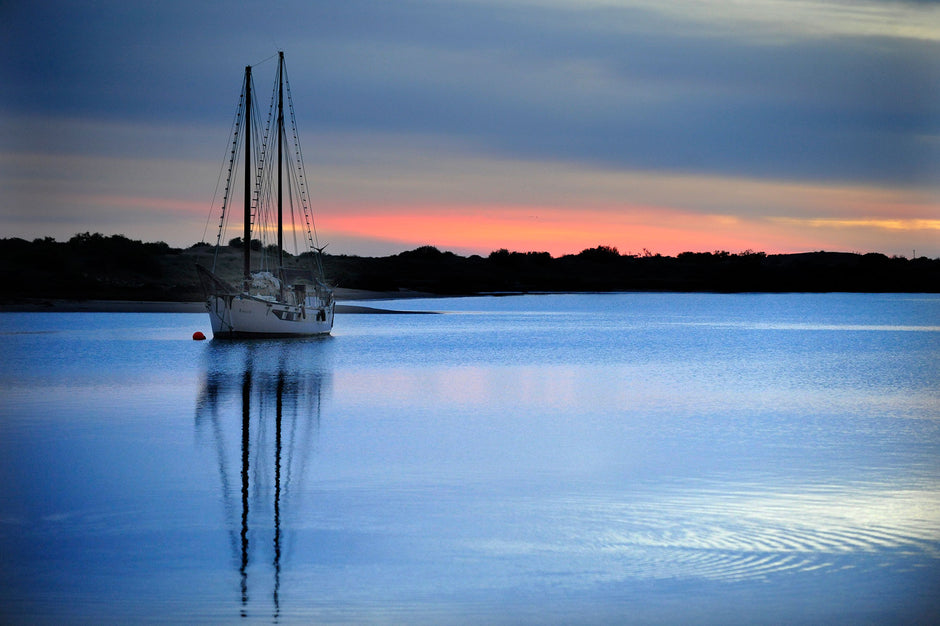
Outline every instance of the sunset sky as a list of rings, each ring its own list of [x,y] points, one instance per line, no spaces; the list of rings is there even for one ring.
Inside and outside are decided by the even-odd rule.
[[[268,93],[277,49],[285,50],[321,242],[333,253],[385,255],[427,244],[462,254],[486,254],[498,248],[566,254],[598,245],[616,246],[622,253],[729,250],[882,252],[889,255],[940,257],[940,4],[925,1],[755,0],[731,3],[708,0],[382,0],[225,2],[12,0],[0,2],[0,236],[68,238],[86,230],[184,246],[216,237],[213,198],[245,65],[256,65],[256,83]]]

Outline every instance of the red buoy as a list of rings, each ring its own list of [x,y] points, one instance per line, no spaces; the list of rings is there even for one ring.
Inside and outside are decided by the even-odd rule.
[[[206,339],[206,336],[200,331],[196,331],[193,335],[193,340],[197,340],[201,341]]]

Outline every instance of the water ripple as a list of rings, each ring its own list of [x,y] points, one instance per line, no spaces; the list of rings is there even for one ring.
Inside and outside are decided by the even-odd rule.
[[[543,568],[556,559],[576,568],[578,562],[607,563],[602,577],[648,578],[693,577],[724,581],[759,579],[790,573],[838,571],[850,568],[884,567],[882,556],[891,554],[894,568],[937,566],[940,559],[940,491],[934,489],[894,491],[881,488],[827,488],[804,492],[721,492],[711,489],[684,490],[640,495],[632,502],[606,501],[602,494],[572,496],[530,513],[546,523],[519,541],[480,541],[473,547],[486,553],[538,559]]]

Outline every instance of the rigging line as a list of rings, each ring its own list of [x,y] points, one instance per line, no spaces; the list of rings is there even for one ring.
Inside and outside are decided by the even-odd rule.
[[[289,205],[290,209],[291,227],[291,233],[293,241],[294,253],[299,256],[301,254],[297,239],[297,226],[296,213],[293,202],[293,186],[288,184],[288,193],[291,200]]]
[[[277,172],[277,162],[274,157],[276,152],[275,147],[272,143],[275,139],[275,130],[274,105],[277,92],[275,88],[273,95],[265,132],[265,162],[263,168],[263,177],[261,183],[264,193],[259,212],[260,227],[258,231],[263,233],[263,242],[265,249],[263,258],[267,266],[273,266],[276,259],[267,249],[268,245],[276,244],[277,204],[277,187],[275,179]]]
[[[235,171],[238,166],[241,142],[241,126],[244,122],[245,88],[247,84],[243,81],[235,118],[232,141],[232,150],[229,160],[229,166],[219,224],[219,228],[213,260],[212,271],[216,270],[221,243],[221,239],[228,226],[229,206],[231,199],[231,186],[235,176]]]
[[[297,229],[293,198],[294,185],[288,184],[287,189],[288,193],[291,223],[291,232],[294,248],[294,253],[299,256],[301,254],[300,247],[297,242]]]
[[[216,257],[217,257],[223,235],[228,229],[229,220],[231,213],[231,197],[232,185],[235,181],[235,171],[239,164],[239,157],[242,144],[239,129],[235,129],[236,134],[233,144],[233,151],[235,151],[229,163],[229,171],[224,195],[216,244]]]
[[[307,250],[311,253],[309,261],[311,271],[315,270],[318,277],[323,280],[323,272],[321,254],[322,249],[314,245],[314,242],[311,233],[310,223],[308,218],[309,214],[308,206],[305,202],[301,201],[306,228],[304,230],[305,241]],[[291,179],[301,194],[303,185],[298,173],[299,168],[291,167],[290,175]],[[293,166],[293,159],[290,164]]]
[[[225,152],[223,150],[223,157],[221,160],[222,165],[220,168],[216,184],[202,237],[201,242],[205,243],[206,236],[208,231],[208,227],[211,220],[221,184],[225,167],[226,159],[224,158]],[[241,104],[241,96],[240,98],[232,122],[228,136],[230,138],[236,136],[240,114]],[[231,141],[227,141],[225,150],[229,150],[229,146],[231,145]]]
[[[295,112],[286,63],[282,68],[283,74],[282,78],[287,94],[288,111],[291,127],[293,155],[288,152],[289,169],[291,179],[295,181],[300,203],[302,208],[305,222],[305,238],[307,242],[307,246],[312,252],[318,248],[318,239],[316,235],[315,226],[311,227],[312,219],[309,203],[309,193],[305,182],[306,176],[299,139]],[[318,270],[322,276],[322,264],[318,255],[314,259]]]
[[[296,120],[293,114],[291,98],[288,84],[288,97],[291,110],[292,131],[296,155],[292,155],[290,160],[291,166],[291,177],[296,183],[299,194],[305,222],[305,237],[307,241],[307,246],[312,250],[316,248],[312,234],[310,224],[310,214],[305,193],[305,185],[301,173],[301,168],[294,159],[294,156],[300,157],[299,144],[297,133]]]
[[[273,194],[276,193],[274,178],[276,171],[271,157],[272,147],[269,142],[274,141],[275,118],[274,114],[277,92],[277,85],[275,81],[269,103],[267,118],[264,128],[262,143],[262,162],[258,171],[259,211],[259,232],[263,247],[263,251],[261,256],[263,269],[268,269],[272,262],[267,251],[273,221],[276,217],[276,208]]]
[[[285,66],[284,71],[284,82],[287,91],[288,101],[298,160],[299,175],[302,179],[300,188],[301,200],[304,209],[305,217],[308,221],[308,232],[312,239],[311,244],[315,247],[319,249],[319,242],[315,222],[307,204],[309,197],[309,192],[306,185],[307,176],[301,148],[299,140],[297,136],[298,131],[289,80],[287,78],[287,71]]]
[[[306,251],[311,253],[311,258],[308,259],[311,271],[316,269],[315,261],[312,257],[316,252],[310,235],[309,224],[305,219],[301,231],[303,236]],[[298,177],[297,169],[294,165],[294,160],[292,155],[289,160],[290,165],[289,176],[292,184],[291,189],[296,191],[300,196],[302,184]],[[303,210],[302,216],[306,217],[306,207],[301,197],[300,205]],[[301,229],[295,226],[294,236],[296,241],[296,232]],[[300,212],[297,212],[299,217],[301,216]]]
[[[252,64],[252,68],[263,64],[268,62],[278,56],[278,52],[275,52],[274,54],[254,64]]]
[[[251,127],[253,128],[254,153],[252,159],[255,168],[254,183],[255,183],[251,200],[250,231],[254,231],[256,224],[258,224],[258,216],[260,196],[260,190],[262,170],[264,164],[265,148],[260,121],[260,116],[255,105],[252,109],[253,114]],[[254,236],[249,236],[246,245],[249,245]],[[252,104],[257,104],[254,98]]]
[[[295,190],[300,196],[302,184],[297,175],[297,171],[294,165],[293,155],[288,154],[288,175],[291,183],[289,188],[293,194]],[[309,235],[309,226],[305,221],[302,233],[304,237],[305,247],[305,252],[314,252],[316,248],[313,248],[311,239]],[[292,219],[294,219],[294,200],[292,194],[291,199]],[[294,236],[295,240],[295,245],[299,249],[296,243],[296,232],[300,229],[295,226]],[[301,207],[305,208],[301,195],[300,201]]]

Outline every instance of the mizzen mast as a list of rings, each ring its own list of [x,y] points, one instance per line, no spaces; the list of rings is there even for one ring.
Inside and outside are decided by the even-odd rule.
[[[278,81],[278,112],[277,117],[278,137],[277,194],[277,248],[278,256],[277,263],[279,272],[283,267],[283,206],[282,163],[284,147],[284,126],[283,103],[284,52],[279,50]]]
[[[248,293],[251,279],[250,262],[251,222],[251,116],[251,104],[252,100],[251,89],[251,65],[245,68],[245,163],[244,198],[244,231],[243,239],[244,291]]]

